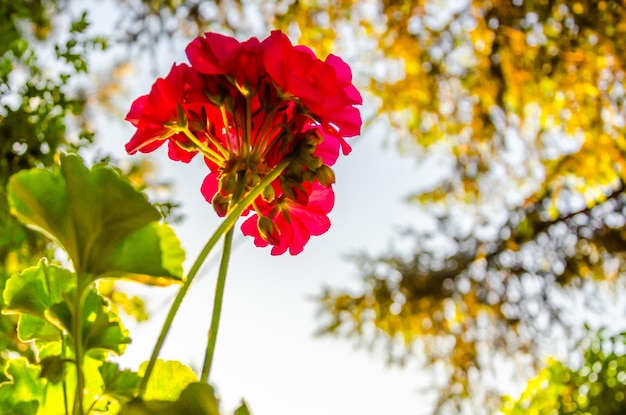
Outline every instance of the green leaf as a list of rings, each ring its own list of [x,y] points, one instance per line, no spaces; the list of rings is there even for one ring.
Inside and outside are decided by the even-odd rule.
[[[219,415],[218,403],[212,387],[205,383],[196,382],[188,385],[182,393],[175,406],[177,410],[175,413],[186,414],[209,415]]]
[[[3,295],[6,307],[2,312],[6,314],[22,313],[18,325],[18,334],[22,340],[59,340],[59,331],[67,332],[73,337],[73,320],[72,305],[76,290],[76,278],[74,274],[58,266],[48,265],[43,259],[38,266],[29,268],[22,273],[13,275],[7,282]],[[130,339],[119,318],[104,298],[93,288],[88,288],[83,307],[82,338],[85,352],[105,350],[121,354]],[[56,337],[50,325],[57,329]]]
[[[26,225],[42,232],[57,241],[67,252],[78,275],[94,278],[109,272],[118,277],[127,272],[129,278],[151,283],[165,284],[168,279],[177,280],[182,279],[182,265],[184,254],[176,237],[167,226],[153,225],[161,219],[158,210],[150,204],[145,195],[135,189],[128,181],[113,170],[100,165],[94,166],[91,170],[84,166],[81,159],[75,155],[61,155],[60,168],[54,171],[34,169],[19,172],[10,178],[7,189],[9,203],[12,213]],[[145,255],[149,260],[141,260]],[[148,277],[160,277],[153,280]]]
[[[137,398],[124,405],[120,411],[120,415],[166,415],[177,414],[210,415],[219,415],[218,403],[215,397],[213,388],[209,385],[205,383],[194,382],[190,384],[183,390],[178,399],[174,402],[158,400],[147,401]]]
[[[71,296],[75,288],[75,276],[69,270],[53,265],[48,265],[45,260],[41,260],[38,266],[28,268],[21,273],[13,275],[7,282],[3,294],[4,301],[6,306],[2,314],[10,314],[25,313],[47,321],[60,330],[68,331],[69,327],[55,319],[51,319],[49,312],[55,305],[66,301],[66,297]],[[21,327],[20,332],[27,339],[34,338],[37,326],[42,324],[35,319],[28,318],[19,323]],[[41,333],[47,338],[52,337],[50,329],[46,329]]]
[[[43,358],[40,362],[41,370],[40,377],[47,379],[50,383],[55,384],[60,383],[64,379],[66,367],[67,359],[60,356],[51,356]]]
[[[183,274],[183,264],[185,257],[185,252],[172,229],[165,223],[152,222],[129,235],[119,243],[109,257],[104,260],[99,273],[101,278],[122,278],[153,285],[167,285],[172,283],[172,276],[181,279]],[[159,276],[168,276],[167,278]]]
[[[83,344],[85,352],[102,349],[115,352],[116,354],[121,355],[125,348],[126,344],[130,343],[127,330],[123,327],[119,318],[112,309],[105,299],[92,289],[87,294],[84,305],[83,338]]]
[[[102,378],[104,383],[104,393],[120,401],[124,402],[132,398],[135,392],[138,388],[142,378],[136,373],[128,369],[122,370],[119,369],[118,365],[110,362],[103,362],[99,369]]]
[[[25,358],[20,357],[6,361],[5,374],[11,381],[0,384],[0,408],[4,408],[9,414],[30,415],[35,414],[39,406],[45,395],[45,381],[39,378],[39,368],[35,366],[30,365]]]
[[[178,361],[164,361],[159,358],[156,362],[145,391],[144,396],[145,400],[160,400],[173,401],[177,399],[185,388],[191,383],[197,381],[197,377],[193,370]],[[143,376],[148,363],[144,361],[139,368],[139,374]]]
[[[18,321],[17,333],[20,341],[25,342],[36,339],[46,341],[54,341],[60,339],[60,333],[58,329],[43,319],[29,314],[20,314]]]
[[[242,401],[241,405],[236,409],[234,415],[250,415],[250,412],[245,402],[246,401]]]

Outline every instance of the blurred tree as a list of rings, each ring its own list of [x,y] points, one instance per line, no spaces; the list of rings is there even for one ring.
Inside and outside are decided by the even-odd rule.
[[[106,43],[101,39],[85,37],[84,32],[88,24],[83,15],[72,21],[66,29],[69,35],[66,40],[50,41],[53,28],[53,18],[59,7],[54,1],[17,1],[0,0],[0,111],[0,236],[0,289],[3,289],[7,278],[12,274],[35,262],[38,257],[50,254],[48,246],[43,238],[21,226],[9,213],[5,190],[8,178],[19,170],[37,166],[50,165],[54,160],[56,152],[62,149],[74,149],[92,142],[92,136],[85,116],[85,99],[68,93],[68,84],[73,76],[86,72],[86,63],[83,56],[87,50],[104,47]],[[4,316],[0,321],[0,350],[19,351],[28,355],[31,350],[15,338],[14,320]],[[39,57],[44,52],[53,55],[48,62],[42,61]],[[68,129],[68,122],[76,127]]]
[[[302,42],[328,52],[333,41],[351,45],[362,66],[356,66],[357,75],[368,79],[370,93],[378,99],[377,117],[387,119],[404,150],[413,152],[424,162],[443,165],[438,183],[416,186],[416,194],[409,198],[434,217],[433,223],[419,230],[407,230],[396,245],[404,247],[379,256],[363,253],[354,256],[363,281],[360,293],[328,288],[321,297],[322,332],[350,336],[365,344],[386,344],[393,361],[419,355],[429,364],[446,369],[436,412],[462,412],[472,400],[476,405],[470,413],[495,412],[501,404],[503,360],[515,365],[518,375],[542,364],[545,353],[558,347],[571,350],[582,333],[581,308],[600,315],[614,302],[602,292],[620,293],[626,262],[625,138],[624,67],[626,56],[626,6],[623,1],[479,0],[466,2],[349,0],[332,7],[324,1],[295,1],[276,19],[276,25],[301,35]]]

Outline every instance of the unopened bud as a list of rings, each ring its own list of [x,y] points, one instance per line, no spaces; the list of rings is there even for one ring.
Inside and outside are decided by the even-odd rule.
[[[246,172],[246,178],[245,176],[246,185],[250,187],[254,187],[258,185],[259,182],[260,184],[261,179],[260,175],[253,171],[249,170],[247,171]]]
[[[311,170],[316,170],[322,166],[323,162],[321,158],[316,156],[308,156],[304,157],[304,163],[307,168]]]
[[[230,200],[227,198],[223,196],[218,192],[214,197],[212,201],[212,204],[214,209],[218,215],[218,216],[223,217],[228,213],[229,204]]]
[[[316,175],[316,172],[313,170],[308,170],[308,169],[304,171],[302,175],[302,182],[311,182],[315,179]]]
[[[265,216],[259,216],[258,220],[257,225],[258,230],[261,236],[264,240],[269,241],[272,239],[275,232],[278,232],[278,229],[274,222],[269,218]]]
[[[275,196],[275,191],[273,186],[271,185],[267,185],[264,189],[262,193],[262,198],[267,202],[271,202],[274,200]]]
[[[234,192],[236,188],[237,182],[236,176],[233,174],[224,174],[219,181],[219,188],[220,192],[224,195],[230,195]]]
[[[286,197],[290,199],[295,200],[296,196],[292,187],[292,184],[288,182],[290,181],[285,180],[281,180],[280,186],[283,193]]]
[[[201,115],[196,115],[195,113],[191,113],[191,117],[189,121],[189,126],[192,131],[208,131],[208,125],[209,121],[207,115],[206,110],[204,106],[201,106]]]
[[[324,141],[324,138],[322,134],[319,130],[320,129],[314,129],[307,132],[307,141],[313,143],[314,145],[318,145]]]
[[[315,176],[319,182],[322,186],[327,187],[335,183],[335,176],[334,171],[330,167],[326,165],[322,165],[315,171]]]
[[[300,143],[299,148],[299,155],[305,157],[310,155],[314,153],[317,145],[318,144],[314,142],[309,140],[305,140]]]
[[[303,160],[297,159],[298,160],[293,159],[284,171],[282,176],[298,181],[302,181],[298,179],[301,179],[303,167],[302,169]]]

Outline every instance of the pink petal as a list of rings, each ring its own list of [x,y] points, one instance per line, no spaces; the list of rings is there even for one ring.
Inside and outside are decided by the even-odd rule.
[[[205,178],[201,186],[201,192],[207,202],[211,203],[214,197],[218,190],[218,175],[214,172],[210,172]]]
[[[178,134],[178,135],[170,137],[168,145],[168,156],[171,160],[176,161],[180,161],[188,164],[199,151],[195,151],[191,152],[184,149],[175,143],[177,141],[176,137],[180,137],[179,140],[187,140],[182,134]]]

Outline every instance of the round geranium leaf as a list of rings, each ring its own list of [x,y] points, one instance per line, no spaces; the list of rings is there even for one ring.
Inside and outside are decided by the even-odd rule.
[[[67,252],[79,277],[97,278],[104,274],[111,273],[118,277],[128,273],[130,278],[147,283],[163,285],[170,279],[174,281],[181,279],[184,254],[177,238],[166,225],[159,225],[160,214],[142,193],[135,189],[130,182],[115,171],[102,165],[88,169],[77,155],[61,155],[60,166],[54,170],[32,169],[20,172],[11,177],[8,186],[8,200],[12,213],[26,225],[42,232],[57,241]]]

